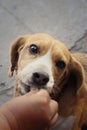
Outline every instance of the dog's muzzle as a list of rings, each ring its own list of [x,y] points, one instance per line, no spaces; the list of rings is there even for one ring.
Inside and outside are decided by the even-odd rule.
[[[25,83],[22,79],[19,83],[19,85],[21,89],[19,90],[21,90],[21,94],[24,94],[32,90],[34,90],[38,89],[38,90],[42,88],[45,89],[46,89],[46,86],[49,81],[49,75],[45,72],[34,72],[29,79],[28,78],[26,82]]]

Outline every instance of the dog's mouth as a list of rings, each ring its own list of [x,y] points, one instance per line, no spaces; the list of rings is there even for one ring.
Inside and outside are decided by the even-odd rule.
[[[42,86],[36,84],[31,82],[29,84],[23,83],[25,82],[20,81],[20,87],[21,85],[20,91],[21,95],[25,95],[24,94],[29,92],[32,91],[37,91],[38,90],[39,91],[41,89],[46,89],[46,87],[42,85]]]
[[[28,84],[21,81],[20,82],[20,90],[19,88],[20,95],[23,95],[27,93],[35,91],[40,91],[38,90],[43,89],[47,90],[51,98],[57,101],[58,101],[58,97],[61,96],[59,94],[58,92],[61,92],[57,89],[55,89],[56,88],[58,87],[54,87],[54,89],[54,91],[50,91],[50,89],[49,89],[44,85],[38,85],[34,83],[30,82]],[[52,88],[52,90],[53,90],[53,89]],[[59,96],[58,96],[58,95],[59,95]]]

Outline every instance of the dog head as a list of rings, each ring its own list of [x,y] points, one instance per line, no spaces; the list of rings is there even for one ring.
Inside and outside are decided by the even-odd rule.
[[[48,90],[47,91],[51,94],[49,95],[58,95],[65,86],[67,84],[69,84],[69,82],[73,82],[73,91],[74,89],[76,94],[77,92],[77,90],[82,87],[83,82],[84,78],[83,70],[80,64],[72,55],[65,46],[65,45],[61,43],[61,42],[46,34],[36,34],[32,35],[28,35],[22,36],[16,39],[14,43],[12,44],[11,49],[11,65],[9,73],[10,76],[12,76],[14,71],[16,71],[17,80],[17,84],[19,91],[19,93],[24,94],[32,90],[33,89],[39,89],[43,88]]]

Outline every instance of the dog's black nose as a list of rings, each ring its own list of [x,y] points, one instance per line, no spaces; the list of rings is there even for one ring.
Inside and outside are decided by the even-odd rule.
[[[49,80],[49,77],[47,73],[36,72],[34,73],[33,74],[32,78],[33,82],[37,85],[46,85]]]

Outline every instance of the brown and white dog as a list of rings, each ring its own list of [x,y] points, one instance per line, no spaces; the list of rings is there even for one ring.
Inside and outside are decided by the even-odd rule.
[[[14,71],[16,72],[16,81],[14,95],[17,96],[22,95],[32,90],[33,89],[38,89],[43,88],[47,90],[52,98],[59,102],[59,115],[62,117],[67,118],[70,116],[74,116],[74,124],[72,129],[75,130],[80,130],[86,128],[87,122],[87,71],[87,63],[86,58],[87,60],[87,54],[74,54],[70,53],[68,49],[61,42],[46,34],[35,34],[33,35],[25,35],[20,37],[15,40],[11,47],[11,54],[10,52],[11,58],[11,66],[9,72],[9,76],[12,76]],[[84,56],[84,61],[83,59]]]

